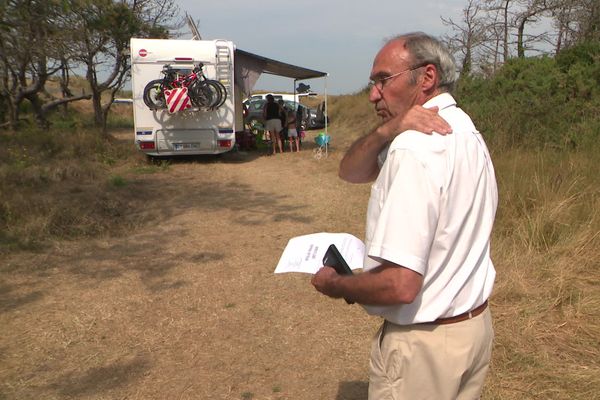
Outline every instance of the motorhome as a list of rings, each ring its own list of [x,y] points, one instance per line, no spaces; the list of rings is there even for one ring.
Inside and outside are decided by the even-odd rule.
[[[196,154],[217,154],[229,151],[235,147],[236,132],[244,130],[242,99],[250,94],[254,85],[262,72],[291,78],[295,81],[327,76],[326,73],[284,63],[238,49],[230,40],[133,39],[130,42],[135,140],[137,149],[150,156],[166,156]],[[217,86],[225,89],[219,95],[222,102],[214,103],[202,101],[200,87],[209,91],[203,94],[210,97]],[[163,80],[168,78],[176,84],[165,86]],[[212,86],[201,82],[205,80],[212,81]]]
[[[234,47],[232,41],[220,40],[174,40],[140,39],[132,38],[131,43],[132,87],[135,133],[135,142],[138,149],[151,156],[185,154],[217,154],[231,150],[235,143],[235,133],[242,122],[236,120],[236,109],[235,105],[236,95],[233,82],[234,64]],[[144,100],[144,92],[150,82],[163,78],[162,74],[165,66],[182,75],[190,74],[193,69],[202,63],[202,73],[206,79],[218,80],[226,89],[224,103],[217,108],[192,106],[173,111],[167,107],[151,108]]]

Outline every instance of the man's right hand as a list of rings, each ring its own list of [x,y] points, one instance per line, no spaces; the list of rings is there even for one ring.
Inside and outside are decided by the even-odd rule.
[[[402,117],[393,117],[382,124],[379,128],[389,137],[390,142],[399,134],[408,130],[414,130],[429,134],[437,133],[443,135],[452,133],[451,127],[438,113],[439,109],[437,106],[428,109],[416,104]]]
[[[444,135],[452,132],[450,126],[438,113],[438,106],[427,109],[419,105],[415,105],[402,117],[392,117],[367,135],[362,137],[353,143],[346,153],[340,164],[339,175],[343,180],[353,183],[364,183],[373,181],[379,173],[379,167],[377,163],[377,158],[381,150],[387,145],[398,135],[407,130],[414,130],[430,134],[435,132]]]

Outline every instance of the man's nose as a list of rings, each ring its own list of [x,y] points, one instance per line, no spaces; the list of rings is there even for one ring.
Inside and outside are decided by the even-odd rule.
[[[374,85],[370,88],[369,95],[369,100],[371,103],[375,103],[382,99],[381,93]]]

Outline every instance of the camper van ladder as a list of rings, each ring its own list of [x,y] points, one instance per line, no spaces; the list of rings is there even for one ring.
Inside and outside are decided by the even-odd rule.
[[[217,40],[216,47],[217,52],[216,65],[216,80],[220,82],[226,88],[228,93],[232,93],[232,70],[231,54],[229,46],[226,44],[219,44]]]

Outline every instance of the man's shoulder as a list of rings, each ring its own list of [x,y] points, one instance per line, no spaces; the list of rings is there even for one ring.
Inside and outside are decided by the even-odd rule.
[[[437,107],[441,110],[447,108],[456,106],[456,101],[450,93],[445,92],[437,95],[426,101],[422,106],[426,108]]]
[[[445,150],[447,143],[447,139],[445,136],[436,133],[430,134],[414,130],[409,130],[401,133],[393,140],[390,146],[390,150],[406,150],[419,153],[423,152],[427,153],[431,152],[438,153]]]

